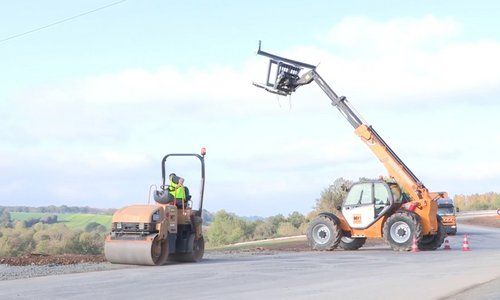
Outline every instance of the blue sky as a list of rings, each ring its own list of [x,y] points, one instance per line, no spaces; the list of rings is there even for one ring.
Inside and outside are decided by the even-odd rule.
[[[116,207],[145,201],[149,184],[159,182],[159,160],[167,152],[196,152],[202,146],[208,146],[206,207],[210,210],[226,209],[242,215],[267,215],[310,210],[321,190],[336,178],[376,177],[386,173],[376,159],[354,135],[351,128],[315,86],[302,87],[291,99],[278,98],[251,87],[250,82],[264,79],[266,61],[255,56],[258,39],[263,40],[263,49],[320,65],[318,70],[340,94],[345,94],[366,119],[372,124],[431,190],[447,190],[450,194],[495,191],[500,190],[500,127],[498,123],[500,84],[500,26],[497,14],[500,4],[493,1],[355,1],[316,1],[312,4],[287,1],[256,1],[246,4],[233,1],[180,2],[129,1],[35,33],[1,43],[0,104],[0,203],[8,205],[38,205],[59,204]],[[113,1],[46,1],[29,3],[19,1],[0,5],[0,39],[105,5]],[[196,186],[196,164],[182,160],[174,169],[185,176],[190,184]]]

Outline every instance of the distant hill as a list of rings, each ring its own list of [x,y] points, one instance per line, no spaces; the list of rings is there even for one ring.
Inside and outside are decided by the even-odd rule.
[[[86,223],[95,222],[103,225],[109,228],[111,221],[111,215],[118,209],[105,209],[93,208],[86,206],[85,207],[69,206],[64,205],[58,206],[51,205],[49,206],[34,207],[28,206],[0,206],[0,212],[4,209],[10,212],[12,220],[27,221],[31,219],[47,217],[53,215],[57,215],[59,224],[61,222],[67,223],[68,227],[77,228],[84,228]],[[214,217],[214,213],[210,212],[204,208],[202,212],[203,224],[208,226],[212,221]],[[241,218],[249,222],[264,220],[265,218],[258,216],[242,216]]]
[[[68,228],[73,229],[84,229],[90,223],[97,223],[102,225],[109,229],[111,224],[111,220],[112,216],[103,214],[92,214],[76,213],[72,214],[66,213],[54,214],[50,213],[24,212],[11,212],[10,214],[12,221],[29,221],[35,219],[47,217],[54,215],[57,216],[57,223],[61,223],[65,224]]]

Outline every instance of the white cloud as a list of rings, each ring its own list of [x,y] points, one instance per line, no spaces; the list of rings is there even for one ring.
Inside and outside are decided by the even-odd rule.
[[[201,145],[208,146],[207,167],[210,185],[206,190],[232,195],[247,193],[242,197],[252,203],[229,202],[228,198],[206,193],[212,209],[229,208],[241,214],[269,214],[258,209],[260,204],[277,212],[300,202],[304,210],[308,209],[323,187],[336,177],[379,176],[383,170],[379,162],[359,140],[339,113],[329,105],[327,98],[319,88],[303,87],[292,98],[292,111],[285,103],[281,109],[276,103],[276,97],[252,86],[251,81],[263,81],[267,67],[266,59],[254,56],[239,66],[218,65],[199,69],[180,69],[172,65],[160,67],[156,70],[130,69],[32,89],[13,98],[13,110],[8,119],[9,129],[0,133],[3,147],[0,165],[13,172],[34,167],[39,173],[46,174],[43,182],[63,204],[65,198],[80,204],[83,199],[114,199],[109,202],[98,202],[99,206],[117,206],[142,200],[150,180],[159,180],[159,159],[168,152],[196,152]],[[461,180],[482,178],[486,180],[498,179],[498,158],[487,145],[488,131],[499,131],[498,124],[490,121],[498,107],[495,102],[500,93],[500,40],[461,41],[461,24],[451,19],[426,16],[419,19],[402,19],[378,21],[360,17],[346,18],[321,37],[321,46],[298,47],[281,52],[277,49],[263,49],[311,63],[321,62],[318,70],[339,94],[346,94],[351,101],[381,133],[422,179],[451,178]],[[10,181],[0,187],[3,197],[14,197],[23,186]],[[482,94],[482,107],[475,104],[478,91]],[[223,188],[213,183],[227,184]],[[284,193],[283,200],[276,195]]]
[[[397,19],[381,22],[362,17],[347,17],[334,26],[328,33],[320,37],[321,42],[334,45],[332,51],[314,47],[297,48],[298,56],[311,62],[320,61],[319,72],[333,83],[339,92],[354,96],[357,102],[394,103],[433,101],[463,101],[467,97],[475,96],[479,91],[483,94],[498,95],[500,90],[500,49],[500,41],[489,40],[464,41],[459,39],[462,29],[461,23],[449,18],[440,19],[433,16],[427,16],[420,19],[411,18]]]

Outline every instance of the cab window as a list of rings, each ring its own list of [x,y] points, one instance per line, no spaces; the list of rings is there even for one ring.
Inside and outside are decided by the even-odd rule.
[[[361,205],[372,204],[372,183],[360,183],[362,184],[357,184],[352,186],[349,192],[345,202],[344,205],[348,206],[357,205]]]
[[[374,199],[375,205],[389,205],[390,203],[388,190],[384,184],[380,183],[375,183],[374,186]]]
[[[401,190],[399,186],[395,184],[390,184],[389,186],[391,190],[393,197],[393,201],[396,203],[402,203],[403,199],[404,199],[404,195],[402,195]]]

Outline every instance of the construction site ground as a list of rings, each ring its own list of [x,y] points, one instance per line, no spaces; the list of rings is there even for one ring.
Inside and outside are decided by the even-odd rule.
[[[382,242],[376,240],[357,251],[318,252],[309,250],[305,242],[305,237],[250,243],[209,250],[203,262],[194,264],[171,263],[161,267],[152,267],[113,265],[103,262],[99,255],[91,258],[73,257],[58,258],[64,263],[78,262],[72,265],[65,265],[54,262],[43,265],[36,265],[49,257],[28,257],[32,264],[25,266],[0,265],[0,298],[36,299],[69,298],[82,299],[90,297],[99,299],[118,298],[137,298],[150,299],[157,298],[158,293],[169,295],[169,299],[199,298],[208,299],[233,298],[244,299],[270,297],[280,299],[330,297],[333,291],[341,291],[346,298],[405,299],[430,299],[447,298],[454,299],[487,298],[500,299],[500,229],[467,225],[459,217],[459,233],[449,238],[452,249],[413,253],[409,252],[394,252]],[[463,235],[466,231],[469,235],[471,252],[461,251]],[[182,283],[194,281],[198,287],[194,289],[185,289]]]

